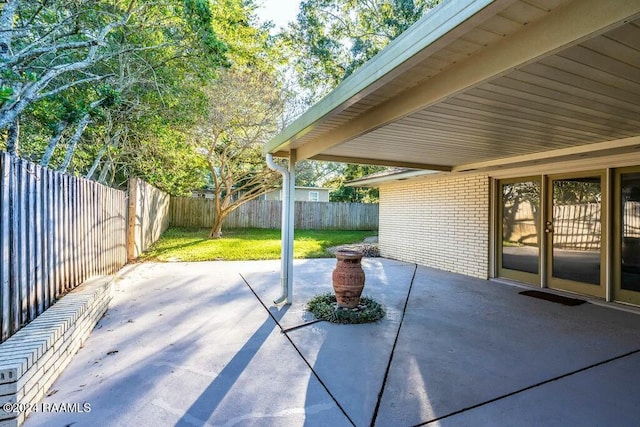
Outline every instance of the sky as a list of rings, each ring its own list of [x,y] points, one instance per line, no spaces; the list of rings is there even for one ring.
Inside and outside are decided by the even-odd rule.
[[[295,21],[299,6],[300,0],[257,0],[256,3],[260,6],[256,12],[257,16],[263,21],[271,20],[275,25],[276,29],[281,27],[285,27],[288,22]]]

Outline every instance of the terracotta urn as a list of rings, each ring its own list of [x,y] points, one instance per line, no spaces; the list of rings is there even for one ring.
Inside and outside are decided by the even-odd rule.
[[[365,283],[365,274],[361,266],[361,261],[364,254],[356,251],[344,250],[336,252],[337,263],[332,276],[333,282],[333,286],[338,306],[345,308],[353,308],[357,307],[360,301],[360,297]]]

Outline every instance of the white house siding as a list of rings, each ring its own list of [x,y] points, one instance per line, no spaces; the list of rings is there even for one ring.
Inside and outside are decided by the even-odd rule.
[[[384,185],[380,188],[379,235],[381,255],[386,257],[486,279],[489,271],[489,227],[490,181],[487,176],[466,176],[450,179],[400,182]]]
[[[310,195],[311,192],[318,192],[318,202],[329,202],[329,188],[325,188],[317,187],[319,188],[307,187],[296,187],[295,192],[295,201],[312,201]],[[281,190],[272,190],[272,191],[265,193],[261,198],[265,200],[282,200],[282,195]]]

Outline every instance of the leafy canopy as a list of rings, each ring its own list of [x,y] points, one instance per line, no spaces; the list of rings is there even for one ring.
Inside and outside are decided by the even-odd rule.
[[[300,76],[299,85],[310,92],[312,100],[316,100],[337,85],[409,27],[428,10],[438,4],[441,0],[303,0],[296,21],[283,36],[291,50],[295,67]]]

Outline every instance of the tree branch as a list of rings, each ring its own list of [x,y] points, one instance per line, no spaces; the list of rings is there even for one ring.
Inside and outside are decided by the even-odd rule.
[[[32,59],[40,55],[50,53],[54,53],[61,50],[77,49],[82,48],[96,46],[98,42],[95,40],[87,40],[89,41],[77,42],[72,42],[62,43],[50,46],[47,46],[32,50],[24,49],[20,52],[14,55],[11,60],[4,64],[2,64],[2,68],[9,68],[27,60]]]
[[[106,74],[108,75],[96,76],[72,82],[65,85],[59,87],[53,90],[39,94],[38,96],[33,99],[38,100],[45,98],[53,96],[70,88],[82,84],[97,81],[103,80],[110,77],[114,77],[116,74]]]
[[[7,61],[11,52],[12,38],[13,34],[12,33],[13,25],[19,2],[18,0],[9,0],[3,7],[2,12],[0,15],[0,29],[2,30],[0,33],[0,57],[3,63]]]

